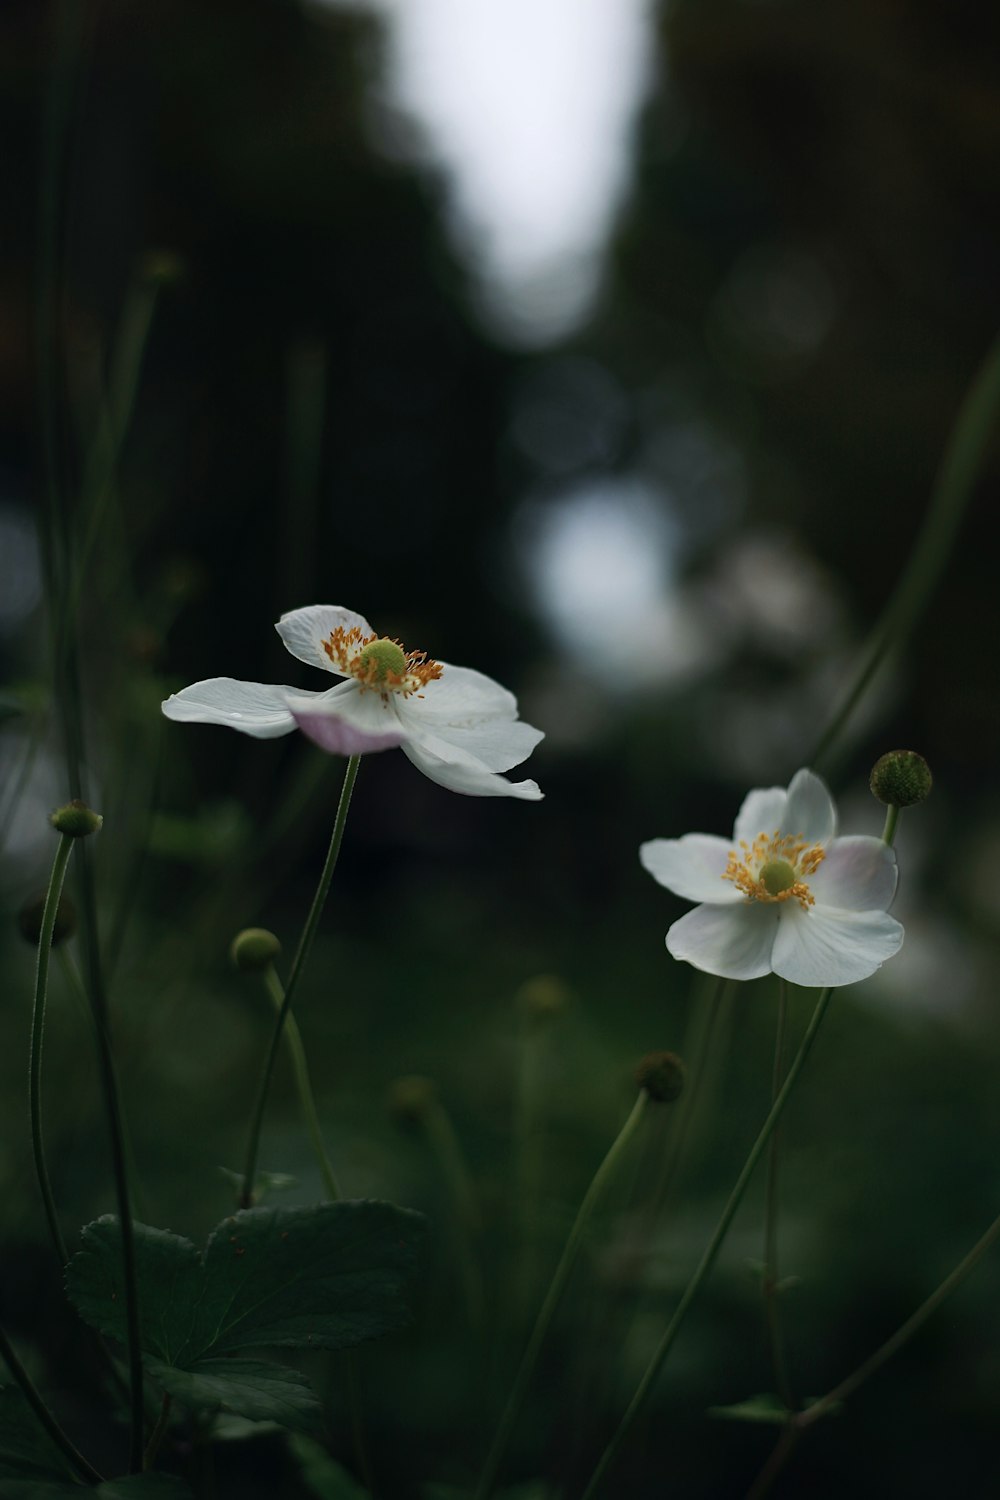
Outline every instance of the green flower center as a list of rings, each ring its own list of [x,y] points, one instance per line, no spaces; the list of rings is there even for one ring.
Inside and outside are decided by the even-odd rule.
[[[361,671],[358,675],[373,683],[383,682],[389,674],[400,677],[407,671],[407,658],[401,646],[388,638],[382,638],[370,642],[359,654],[358,661]]]
[[[783,859],[776,859],[768,862],[759,870],[758,878],[770,895],[777,896],[791,888],[795,883],[797,878],[796,873],[791,864]]]

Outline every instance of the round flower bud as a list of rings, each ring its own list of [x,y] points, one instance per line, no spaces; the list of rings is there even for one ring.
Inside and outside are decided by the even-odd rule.
[[[684,1064],[675,1053],[668,1051],[658,1051],[646,1055],[640,1062],[635,1071],[635,1078],[638,1086],[646,1091],[652,1101],[668,1103],[673,1102],[681,1095],[684,1086],[685,1076]]]
[[[926,799],[932,790],[932,775],[926,760],[917,752],[906,750],[895,750],[882,755],[876,763],[871,773],[870,786],[873,795],[884,804],[901,808],[913,805]]]
[[[51,824],[59,833],[75,838],[82,838],[99,831],[103,823],[103,817],[91,809],[79,799],[75,799],[53,812],[50,817]]]
[[[281,950],[281,944],[275,935],[267,929],[257,928],[247,928],[237,934],[230,947],[230,956],[235,966],[243,972],[259,972],[267,969]]]
[[[44,893],[28,899],[20,908],[17,919],[19,930],[23,938],[34,946],[39,946],[46,898]],[[67,894],[62,893],[57,908],[52,938],[52,947],[57,946],[76,931],[77,917],[75,906]]]
[[[419,1075],[407,1075],[397,1079],[390,1085],[387,1095],[387,1104],[390,1113],[398,1124],[408,1126],[419,1126],[437,1103],[437,1089],[432,1079]]]
[[[570,1002],[571,993],[567,985],[557,976],[542,974],[533,977],[521,985],[515,996],[515,1003],[525,1016],[534,1021],[545,1022],[557,1017],[567,1009]]]

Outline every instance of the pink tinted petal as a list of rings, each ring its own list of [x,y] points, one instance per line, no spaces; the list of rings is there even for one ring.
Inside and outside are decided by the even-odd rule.
[[[773,787],[764,789],[755,789],[748,793],[738,813],[734,829],[734,842],[746,841],[751,844],[759,834],[769,835],[782,827],[787,803],[787,793],[783,788]]]
[[[748,981],[772,972],[771,951],[778,925],[775,904],[748,902],[733,906],[699,906],[674,923],[667,933],[666,946],[673,957],[691,964],[699,970],[725,978]]]
[[[644,843],[639,850],[640,862],[658,883],[684,899],[713,904],[730,904],[744,899],[732,882],[722,879],[732,845],[721,838],[700,834],[689,834],[677,840],[657,839]]]
[[[822,780],[809,769],[805,768],[796,773],[789,785],[787,806],[781,832],[788,835],[801,835],[808,843],[826,843],[833,839],[836,829],[836,810],[830,794]]]
[[[895,852],[880,839],[868,836],[850,836],[833,840],[827,847],[824,859],[808,883],[817,905],[855,911],[876,910],[885,911],[892,902],[897,882],[897,865]]]
[[[197,682],[172,695],[162,703],[162,711],[166,717],[179,722],[196,722],[223,725],[256,738],[279,737],[289,733],[296,727],[284,696],[293,690],[279,685],[263,684],[220,677]]]
[[[301,694],[289,694],[287,705],[299,728],[323,749],[333,754],[348,755],[376,752],[399,746],[407,739],[407,730],[399,721],[392,696],[384,698],[377,692],[363,692],[352,680],[312,700]]]
[[[275,627],[287,650],[301,661],[340,676],[344,675],[336,670],[323,648],[323,643],[339,626],[347,630],[357,627],[365,637],[375,633],[364,617],[341,606],[315,605],[291,611],[282,615]]]
[[[809,987],[844,986],[867,978],[900,949],[903,941],[903,929],[900,923],[882,911],[854,912],[816,906],[804,909],[795,901],[783,903],[773,955],[773,971],[790,982]]]

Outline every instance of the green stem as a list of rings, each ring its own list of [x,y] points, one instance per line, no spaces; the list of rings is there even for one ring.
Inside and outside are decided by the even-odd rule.
[[[530,1381],[543,1341],[578,1255],[587,1225],[641,1120],[650,1098],[645,1090],[640,1090],[629,1116],[594,1176],[583,1199],[547,1293],[537,1316],[476,1490],[473,1500],[486,1500],[492,1491],[500,1465]]]
[[[908,562],[894,592],[873,631],[855,679],[823,735],[809,763],[815,767],[821,763],[857,705],[888,652],[906,639],[929,599],[947,563],[951,546],[982,466],[1000,406],[1000,338],[990,348],[963,401],[950,434],[923,523]]]
[[[45,1158],[41,1114],[41,1069],[48,979],[54,927],[66,871],[74,840],[71,835],[63,834],[56,852],[46,897],[39,939],[29,1055],[29,1111],[34,1164],[50,1234],[61,1266],[68,1264],[69,1256],[60,1227]]]
[[[332,1164],[326,1150],[308,1070],[307,1060],[298,1025],[293,1014],[285,1012],[284,1033],[293,1068],[293,1073],[302,1116],[314,1150],[328,1200],[337,1201],[341,1196]],[[263,973],[264,982],[278,1015],[284,1009],[286,994],[273,964],[269,964]]]
[[[40,1395],[17,1356],[4,1329],[0,1325],[0,1354],[6,1363],[11,1375],[34,1414],[48,1435],[64,1455],[72,1467],[87,1483],[94,1485],[103,1483],[103,1477],[76,1448],[64,1432]]]
[[[778,1302],[778,1261],[777,1238],[778,1206],[778,1170],[780,1131],[775,1129],[769,1143],[766,1170],[765,1205],[765,1233],[763,1289],[768,1343],[777,1392],[784,1404],[791,1410],[795,1405],[783,1350]],[[787,983],[779,977],[779,991],[771,1097],[773,1106],[781,1087],[787,1017]]]
[[[753,1145],[711,1238],[693,1275],[616,1431],[609,1442],[582,1496],[582,1500],[591,1500],[638,1415],[676,1339],[685,1317],[713,1266],[756,1167],[779,1121],[813,1045],[834,989],[828,986],[820,995],[806,1031],[780,1091]]]
[[[848,1398],[869,1378],[895,1355],[974,1269],[986,1253],[1000,1238],[1000,1217],[998,1217],[962,1260],[900,1328],[851,1374],[824,1396],[796,1416],[796,1424],[801,1430],[809,1427],[832,1407]]]
[[[882,835],[882,841],[891,847],[893,843],[901,808],[890,804],[887,809],[885,822]]]
[[[142,1467],[144,1420],[143,1373],[135,1241],[129,1189],[123,1116],[110,1036],[110,1025],[101,964],[95,893],[88,840],[81,840],[78,862],[82,911],[81,934],[83,941],[87,986],[110,1141],[116,1200],[121,1230],[123,1283],[125,1296],[131,1423],[129,1464],[131,1473],[139,1473]]]
[[[348,759],[333,831],[325,863],[292,966],[282,1005],[278,1012],[271,1043],[265,1063],[251,1120],[240,1200],[240,1207],[249,1207],[252,1203],[261,1128],[273,1070],[284,1028],[305,963],[308,958],[337,863],[353,789],[360,763],[360,756],[356,755]]]

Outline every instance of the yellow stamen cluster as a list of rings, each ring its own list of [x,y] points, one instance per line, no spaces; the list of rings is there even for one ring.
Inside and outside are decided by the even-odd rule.
[[[826,856],[821,845],[810,845],[799,836],[783,835],[776,829],[771,835],[760,833],[751,844],[741,839],[738,850],[731,851],[726,870],[721,878],[732,882],[748,899],[769,902],[784,902],[795,898],[804,909],[816,903],[805,878],[812,875]]]
[[[336,670],[357,680],[363,691],[370,689],[380,692],[384,697],[393,692],[408,696],[417,693],[430,682],[441,677],[443,669],[440,664],[427,658],[426,653],[418,651],[407,652],[400,642],[363,633],[359,627],[337,627],[321,645]]]

